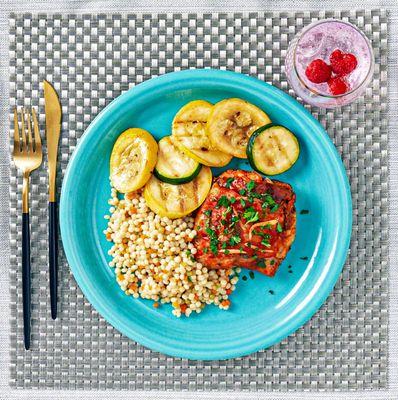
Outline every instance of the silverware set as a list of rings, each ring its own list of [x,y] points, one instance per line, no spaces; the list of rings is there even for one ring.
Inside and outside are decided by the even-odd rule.
[[[26,350],[30,348],[31,314],[31,270],[30,247],[29,200],[29,184],[31,172],[40,167],[43,159],[43,152],[38,120],[35,109],[22,108],[19,112],[15,107],[14,112],[14,130],[13,134],[14,140],[13,157],[15,165],[21,172],[23,177],[22,198],[22,275],[23,297],[24,342]],[[58,145],[61,128],[61,106],[56,91],[48,81],[43,82],[44,89],[47,151],[49,182],[49,271],[50,281],[51,315],[54,320],[57,316],[57,295],[58,255],[58,220],[56,194],[56,169]]]

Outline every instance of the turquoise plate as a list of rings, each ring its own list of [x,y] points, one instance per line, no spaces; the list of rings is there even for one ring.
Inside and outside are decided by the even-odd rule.
[[[349,185],[344,167],[336,150],[324,129],[301,105],[282,91],[259,80],[236,73],[218,70],[188,70],[167,74],[144,82],[117,98],[96,117],[82,137],[70,161],[64,178],[60,207],[60,223],[64,250],[77,283],[94,308],[113,326],[128,337],[150,348],[170,355],[194,359],[223,359],[245,355],[275,344],[296,330],[312,317],[332,290],[344,264],[350,240],[352,210]],[[203,99],[214,103],[229,97],[239,97],[257,105],[269,115],[272,121],[284,125],[297,135],[301,148],[301,153],[297,163],[287,172],[275,178],[291,183],[297,195],[297,235],[291,250],[273,279],[257,273],[251,276],[243,270],[236,290],[231,297],[232,303],[230,310],[223,311],[214,306],[207,306],[202,313],[178,319],[171,314],[171,305],[166,305],[155,310],[150,301],[135,299],[123,293],[116,282],[113,269],[107,266],[109,259],[107,252],[110,247],[102,232],[107,226],[103,216],[108,213],[107,201],[110,195],[109,174],[109,159],[114,142],[120,133],[131,127],[140,127],[149,131],[158,139],[169,134],[173,115],[190,100]],[[250,169],[246,161],[234,159],[228,167]],[[301,214],[301,210],[309,210],[309,214]]]

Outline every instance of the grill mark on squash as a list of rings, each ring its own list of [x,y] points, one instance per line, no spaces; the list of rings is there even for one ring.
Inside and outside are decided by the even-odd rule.
[[[264,141],[260,140],[258,141],[259,147],[258,152],[264,155],[264,159],[266,159],[267,163],[268,166],[272,166],[273,167],[276,165],[274,161],[274,157],[269,157],[267,152],[263,150],[265,150],[265,148]],[[269,135],[268,138],[269,139],[268,146],[272,147],[274,150],[277,146],[275,144],[273,139],[274,139],[272,135]]]
[[[177,185],[178,195],[180,211],[184,213],[185,207],[184,190],[183,185]]]
[[[280,157],[284,162],[284,160],[288,160],[289,164],[291,164],[291,159],[289,158],[289,154],[285,146],[283,146],[279,139],[275,134],[271,133],[270,133],[268,137],[268,145],[273,147],[271,148],[273,148],[275,152],[279,153]],[[277,162],[273,161],[278,159],[278,157],[271,157],[267,156],[267,152],[262,150],[265,150],[266,148],[263,141],[259,140],[258,142],[259,144],[258,153],[262,153],[266,156],[267,164],[268,166],[273,167],[277,166]]]
[[[176,136],[178,141],[189,150],[191,151],[199,157],[203,157],[204,162],[218,163],[220,157],[225,156],[226,154],[212,146],[208,137],[203,135],[189,136]],[[195,145],[194,137],[197,137],[206,140],[202,140],[207,147],[204,147],[202,143],[199,147]]]
[[[279,150],[278,142],[273,134],[271,133],[268,137],[268,145],[278,154]],[[276,162],[277,157],[272,156],[270,157],[267,153],[267,151],[264,151],[264,154],[267,161],[267,165],[271,167],[275,167],[276,166]],[[264,142],[260,140],[260,151],[265,150]]]
[[[198,203],[199,202],[198,189],[198,179],[195,178],[192,182],[191,181],[193,187],[192,190],[194,194],[195,198],[195,203]]]
[[[288,153],[285,148],[282,144],[279,139],[275,134],[274,136],[273,136],[277,144],[277,147],[279,151],[283,156],[286,159],[291,163],[290,159],[288,155]]]
[[[159,187],[159,193],[162,200],[164,203],[165,198],[165,194],[163,190],[163,186],[162,183],[155,178],[156,179],[156,183]],[[168,209],[167,205],[167,201],[165,204],[166,209]]]
[[[189,133],[188,137],[193,136],[191,135],[198,136],[204,136],[204,132],[206,121],[194,121],[196,122],[191,121],[185,122],[187,121],[174,121],[173,124],[173,134],[181,137],[187,136],[186,133]],[[180,131],[183,130],[183,133]],[[178,130],[179,132],[176,131]]]
[[[164,156],[164,161],[163,159],[166,169],[166,170],[170,171],[170,175],[172,175],[174,177],[178,176],[178,172],[173,164],[170,163],[170,159],[166,156]]]

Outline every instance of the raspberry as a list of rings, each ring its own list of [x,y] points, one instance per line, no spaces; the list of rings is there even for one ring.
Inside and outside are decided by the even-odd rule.
[[[328,83],[329,89],[332,95],[340,95],[345,93],[349,90],[349,86],[347,82],[341,77],[334,77],[329,79],[327,83]]]
[[[337,49],[330,54],[329,60],[331,64],[335,63],[342,57],[344,53],[341,50]]]
[[[331,75],[331,70],[330,66],[326,64],[323,60],[319,59],[315,59],[308,65],[306,69],[305,74],[310,81],[314,83],[321,83],[326,82],[330,79]]]
[[[330,57],[330,61],[332,70],[336,75],[343,76],[348,74],[354,70],[357,66],[358,62],[357,63],[357,59],[354,54],[348,53],[343,53],[341,50],[337,49],[331,53]]]

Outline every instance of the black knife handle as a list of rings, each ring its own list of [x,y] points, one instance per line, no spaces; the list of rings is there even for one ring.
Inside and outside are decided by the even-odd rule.
[[[53,202],[49,202],[49,262],[50,284],[51,315],[52,319],[56,319],[57,315],[57,298],[58,276],[58,222],[57,205],[57,201]]]
[[[30,234],[29,217],[29,213],[23,213],[22,216],[22,277],[23,299],[23,309],[24,331],[24,341],[25,349],[29,350],[30,346],[31,316],[31,274],[30,251]]]

